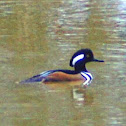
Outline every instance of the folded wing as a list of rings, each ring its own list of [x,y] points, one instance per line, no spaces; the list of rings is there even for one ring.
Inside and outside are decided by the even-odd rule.
[[[32,83],[44,81],[46,77],[52,73],[56,72],[56,70],[48,70],[50,71],[46,71],[32,77],[28,79],[21,81],[20,84],[28,83]]]

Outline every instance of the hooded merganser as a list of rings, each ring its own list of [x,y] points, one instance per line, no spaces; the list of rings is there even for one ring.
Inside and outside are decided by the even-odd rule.
[[[93,78],[91,74],[91,73],[88,72],[86,68],[85,64],[92,61],[97,62],[105,62],[102,60],[98,60],[94,58],[93,52],[89,49],[80,49],[82,50],[78,50],[72,57],[69,64],[72,67],[74,67],[74,70],[62,70],[64,69],[51,70],[43,72],[28,79],[20,82],[21,83],[25,83],[40,82],[44,82],[44,83],[48,82],[52,82],[69,81],[77,81],[82,80],[84,82],[83,85],[88,85],[91,81]]]

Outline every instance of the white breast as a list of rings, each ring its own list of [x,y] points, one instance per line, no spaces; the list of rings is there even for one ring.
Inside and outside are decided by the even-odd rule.
[[[83,87],[85,85],[89,85],[91,82],[93,78],[94,77],[90,74],[92,73],[86,72],[81,72],[81,75],[87,80],[83,83]]]

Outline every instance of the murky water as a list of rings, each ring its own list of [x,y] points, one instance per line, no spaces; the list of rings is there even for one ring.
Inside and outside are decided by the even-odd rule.
[[[13,1],[9,0],[2,0],[0,3],[0,66],[0,73],[1,77],[0,82],[0,124],[3,126],[22,126],[24,125],[29,126],[33,125],[51,126],[104,126],[126,126],[126,77],[125,79],[126,72],[126,19],[126,0],[96,0],[92,1],[86,0],[62,0],[58,1],[54,0],[41,0],[37,1],[33,0],[28,1],[24,0]],[[46,70],[53,69],[71,69],[68,64],[73,53],[80,48],[91,48],[97,58],[105,60],[105,63],[91,63],[87,64],[88,70],[93,74],[94,79],[87,89],[82,89],[75,86],[70,86],[74,83],[61,84],[61,85],[46,86],[42,84],[35,84],[21,85],[16,82],[18,82]]]

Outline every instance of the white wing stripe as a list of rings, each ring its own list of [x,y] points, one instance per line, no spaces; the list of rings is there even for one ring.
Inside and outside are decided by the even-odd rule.
[[[39,74],[44,77],[45,76],[46,76],[52,72],[50,71],[45,71]]]

